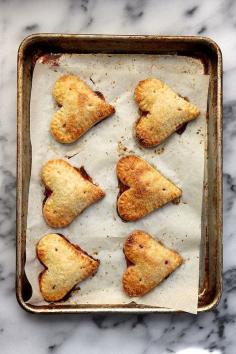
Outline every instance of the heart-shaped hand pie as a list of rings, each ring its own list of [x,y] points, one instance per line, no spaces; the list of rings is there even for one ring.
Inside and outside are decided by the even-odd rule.
[[[46,199],[44,200],[43,211],[43,215],[48,225],[55,228],[64,227],[71,223],[85,208],[96,202],[105,196],[105,194],[100,187],[92,183],[91,179],[83,168],[78,169],[63,160],[51,160],[46,163],[42,169],[42,180],[46,187]]]
[[[139,219],[151,212],[155,209],[160,207],[167,203],[180,197],[182,193],[180,189],[163,176],[153,167],[144,160],[136,156],[133,155],[127,156],[120,159],[117,164],[117,175],[120,186],[120,194],[117,201],[117,208],[119,216],[125,221],[134,221]]]
[[[177,94],[165,83],[155,78],[150,78],[139,82],[135,90],[135,99],[138,104],[142,114],[136,124],[136,137],[141,144],[146,147],[152,147],[161,143],[174,132],[178,130],[184,124],[198,117],[199,113],[198,108]]]
[[[123,287],[126,293],[130,296],[142,296],[158,285],[177,268],[182,264],[183,260],[181,256],[176,252],[167,248],[151,236],[145,232],[137,230],[130,234],[124,245],[124,252],[127,262],[128,267],[123,276]]]
[[[72,244],[63,236],[56,234],[47,234],[39,241],[36,248],[37,256],[40,261],[47,269],[40,273],[39,278],[39,282],[40,290],[45,300],[50,302],[62,300],[76,285],[93,274],[98,269],[100,262],[91,257],[78,246]]]
[[[72,143],[78,139],[94,125],[115,112],[114,107],[106,102],[102,94],[94,92],[89,86],[78,77],[73,75],[63,75],[57,80],[53,89],[53,95],[56,101],[61,107],[54,115],[51,124],[51,133],[56,140],[61,143]]]

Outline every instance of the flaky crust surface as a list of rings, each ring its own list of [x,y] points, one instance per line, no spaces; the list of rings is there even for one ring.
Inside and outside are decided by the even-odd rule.
[[[178,95],[165,83],[155,78],[149,78],[139,82],[135,90],[135,99],[142,113],[136,124],[136,136],[141,145],[148,147],[153,147],[163,142],[168,137],[184,124],[198,117],[199,113],[200,113],[197,107]]]
[[[171,201],[180,197],[182,193],[180,189],[158,172],[157,170],[144,160],[136,156],[132,155],[121,158],[118,162],[116,170],[118,179],[122,184],[129,187],[129,188],[118,197],[117,206],[118,213],[123,220],[128,221],[134,221],[139,219],[156,209]]]
[[[52,302],[62,300],[78,283],[87,278],[95,272],[99,266],[99,261],[92,258],[63,237],[57,234],[47,234],[39,241],[36,248],[37,256],[40,261],[47,269],[40,273],[39,278],[39,284],[42,295],[46,301]]]
[[[182,264],[183,260],[181,256],[176,252],[167,248],[147,233],[139,230],[137,230],[130,234],[124,245],[124,253],[126,257],[132,264],[128,267],[123,276],[123,287],[125,292],[130,296],[142,296],[158,285],[177,268]]]
[[[48,225],[55,228],[64,227],[71,223],[83,210],[92,204],[103,198],[105,194],[100,187],[92,183],[83,177],[80,171],[65,161],[59,159],[57,160],[50,160],[42,167],[42,180],[47,189],[52,191],[51,195],[47,198],[43,207],[43,215]]]
[[[115,111],[114,107],[108,103],[91,89],[87,84],[78,77],[73,75],[62,75],[56,82],[53,89],[53,95],[56,101],[61,107],[54,115],[51,122],[51,134],[59,143],[72,143],[78,139],[95,124],[114,113]]]

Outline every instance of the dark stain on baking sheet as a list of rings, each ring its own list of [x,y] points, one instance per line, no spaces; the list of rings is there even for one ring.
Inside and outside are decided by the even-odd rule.
[[[36,55],[35,53],[32,57],[32,71],[36,63],[40,56],[38,53]]]
[[[202,284],[199,290],[199,295],[198,306],[203,306],[208,303],[209,303],[212,297],[213,295],[214,297],[215,287],[214,289],[210,289],[209,280],[210,265],[209,262],[209,252],[206,252],[204,257],[205,261],[204,270],[204,276]],[[206,224],[205,229],[204,235],[205,241],[205,250],[207,251],[209,248],[209,240],[208,227]]]
[[[204,68],[204,73],[205,75],[209,74],[209,57],[206,55],[200,54],[196,54],[192,56],[194,58],[200,60]]]
[[[50,54],[46,54],[40,57],[41,61],[41,63],[45,64],[49,64],[51,66],[59,66],[59,60],[61,56],[61,54],[57,54],[49,53]]]

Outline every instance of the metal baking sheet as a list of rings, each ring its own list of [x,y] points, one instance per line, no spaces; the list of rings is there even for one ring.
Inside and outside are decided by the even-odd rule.
[[[26,38],[20,46],[18,54],[17,121],[17,236],[17,255],[16,288],[17,298],[22,307],[28,311],[39,313],[49,313],[116,312],[132,312],[136,313],[153,312],[175,312],[170,309],[138,305],[134,303],[126,305],[71,305],[51,304],[37,307],[26,303],[31,294],[31,287],[24,273],[25,253],[25,245],[28,199],[28,190],[30,178],[31,163],[30,126],[30,96],[33,70],[36,59],[42,55],[46,55],[52,61],[56,54],[67,53],[93,53],[162,54],[185,55],[196,58],[202,62],[206,74],[210,75],[207,122],[208,133],[207,138],[207,151],[205,165],[204,196],[202,219],[202,240],[200,264],[198,312],[212,309],[219,301],[222,290],[222,61],[220,49],[212,40],[203,37],[163,36],[109,36],[87,35],[41,34],[37,34]]]

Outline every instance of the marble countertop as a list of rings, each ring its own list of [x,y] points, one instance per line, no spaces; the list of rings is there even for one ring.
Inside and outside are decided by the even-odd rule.
[[[236,349],[236,257],[236,244],[234,226],[236,214],[236,165],[234,159],[236,152],[236,66],[235,62],[236,52],[236,0],[179,0],[171,1],[139,0],[135,1],[129,0],[112,1],[104,0],[33,1],[1,0],[0,5],[0,103],[1,110],[0,121],[0,191],[0,350],[1,354],[24,353],[44,354],[49,353],[83,353],[124,354],[129,353],[146,354],[159,353],[198,354],[213,353],[234,354]],[[15,226],[16,102],[16,59],[18,46],[24,37],[35,32],[93,33],[116,34],[168,34],[195,35],[199,34],[210,37],[216,41],[222,49],[224,61],[224,292],[220,304],[214,311],[196,316],[187,314],[173,315],[80,315],[63,315],[43,316],[27,314],[19,306],[15,297]]]

